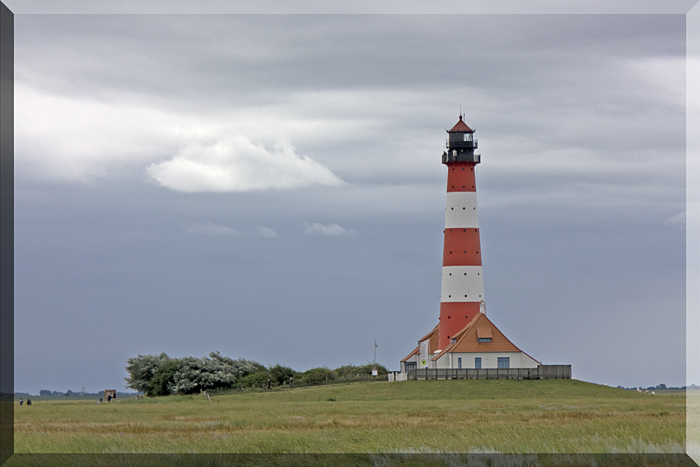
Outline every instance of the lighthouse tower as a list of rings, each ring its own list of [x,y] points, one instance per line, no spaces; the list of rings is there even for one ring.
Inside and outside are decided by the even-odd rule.
[[[444,349],[450,343],[450,339],[466,326],[479,313],[484,313],[485,302],[478,216],[475,175],[475,167],[480,161],[480,155],[475,153],[478,143],[474,136],[474,131],[465,124],[460,114],[459,121],[448,132],[447,149],[442,156],[442,163],[447,166],[447,189],[440,311],[438,349]]]
[[[480,162],[480,155],[474,152],[479,147],[473,131],[465,122],[460,114],[458,122],[448,131],[447,147],[442,156],[442,162],[447,168],[447,191],[445,216],[441,295],[438,325],[418,341],[418,346],[401,361],[401,373],[405,374],[416,368],[457,369],[520,368],[536,368],[540,363],[519,349],[486,317],[479,224],[476,193],[475,168]]]

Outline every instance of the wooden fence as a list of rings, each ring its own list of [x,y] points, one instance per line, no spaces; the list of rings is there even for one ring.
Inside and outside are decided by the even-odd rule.
[[[408,371],[407,380],[467,379],[571,379],[571,365],[540,365],[536,368],[521,368],[467,369],[415,369]]]

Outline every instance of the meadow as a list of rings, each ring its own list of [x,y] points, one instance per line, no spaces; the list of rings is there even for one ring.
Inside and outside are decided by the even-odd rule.
[[[665,393],[654,396],[572,380],[452,380],[437,381],[376,382],[341,384],[290,389],[240,391],[211,395],[211,401],[204,395],[157,397],[98,404],[87,400],[40,400],[31,406],[15,407],[15,453],[425,453],[685,453],[685,393]]]

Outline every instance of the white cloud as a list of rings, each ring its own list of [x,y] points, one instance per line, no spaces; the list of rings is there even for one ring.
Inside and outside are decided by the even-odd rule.
[[[647,90],[650,86],[655,92],[648,94],[646,98],[659,101],[668,107],[675,106],[684,108],[686,104],[686,90],[685,81],[678,78],[683,76],[690,61],[686,59],[685,55],[680,56],[662,57],[646,57],[630,61],[628,65],[633,74],[625,74],[625,76],[632,77],[647,85],[642,89]]]
[[[261,227],[259,230],[262,235],[263,236],[267,238],[275,238],[279,236],[277,232],[270,228],[266,227]]]
[[[305,233],[309,235],[325,235],[332,236],[345,234],[351,232],[336,223],[326,225],[319,223],[311,223],[305,222]]]
[[[158,109],[130,103],[125,100],[118,102],[87,97],[73,98],[53,93],[18,82],[15,87],[15,162],[20,172],[41,178],[69,181],[85,181],[97,176],[109,175],[113,168],[120,164],[154,160],[160,155],[174,150],[182,132],[181,118],[170,115]]]
[[[149,178],[164,187],[177,191],[191,192],[258,191],[274,189],[283,190],[313,186],[340,186],[345,182],[318,160],[297,154],[295,148],[287,142],[290,134],[308,144],[310,134],[325,135],[338,126],[339,122],[316,122],[292,113],[274,122],[274,132],[270,132],[269,116],[260,114],[253,108],[204,115],[183,109],[167,109],[156,100],[134,101],[133,96],[95,95],[69,96],[20,81],[15,84],[15,161],[18,172],[32,177],[68,181],[88,181],[113,174],[115,170],[130,165],[145,165]],[[356,134],[360,130],[346,122],[346,131]]]
[[[151,164],[147,169],[148,176],[162,186],[175,191],[190,192],[239,192],[269,190],[285,190],[316,185],[329,186],[341,186],[344,182],[323,165],[306,156],[297,155],[294,148],[288,143],[279,142],[275,144],[274,152],[270,152],[261,144],[255,144],[245,135],[236,135],[213,142],[207,142],[196,139],[183,146],[178,155],[169,160]]]
[[[193,222],[185,229],[185,233],[189,235],[206,235],[215,236],[236,235],[238,232],[234,229],[230,227],[216,224],[210,222],[206,223],[197,223]]]

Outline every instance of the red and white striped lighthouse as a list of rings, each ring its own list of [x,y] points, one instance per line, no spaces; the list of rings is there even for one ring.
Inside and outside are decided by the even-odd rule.
[[[411,372],[419,369],[457,369],[449,378],[480,377],[478,372],[468,376],[467,369],[537,368],[542,364],[518,348],[486,317],[480,237],[476,191],[475,168],[480,162],[480,155],[474,152],[478,146],[473,130],[466,125],[460,114],[459,121],[448,131],[447,148],[442,155],[442,162],[447,167],[447,187],[440,312],[438,325],[418,340],[418,346],[400,361],[402,379],[407,379],[411,373],[414,379],[419,375]],[[432,377],[440,377],[440,372],[435,372]],[[428,379],[427,370],[421,376]],[[448,377],[448,373],[442,373],[442,377]]]
[[[480,155],[475,153],[478,143],[474,136],[474,131],[465,124],[460,114],[459,121],[448,132],[447,149],[442,156],[442,163],[447,166],[447,189],[440,311],[438,349],[445,349],[450,343],[450,338],[454,336],[479,314],[484,312],[485,302],[476,192],[475,167],[480,161]]]

